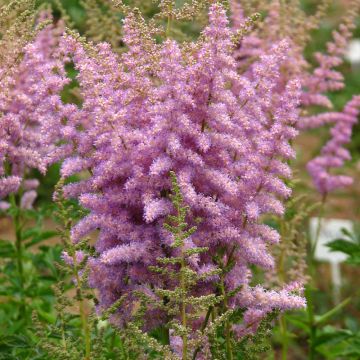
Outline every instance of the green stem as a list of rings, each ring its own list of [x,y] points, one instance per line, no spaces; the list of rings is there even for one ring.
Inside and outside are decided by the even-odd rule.
[[[306,291],[307,307],[308,321],[310,329],[310,339],[309,360],[314,360],[316,356],[316,346],[315,346],[317,331],[317,325],[315,321],[314,308],[313,295],[313,291],[315,275],[315,253],[317,245],[319,240],[321,229],[321,223],[324,216],[325,206],[327,194],[323,194],[321,204],[318,221],[317,228],[314,241],[310,248],[309,265],[309,270],[311,278],[311,282]]]
[[[172,17],[172,6],[170,3],[168,11],[167,25],[166,32],[166,38],[168,39],[170,36],[171,31]]]
[[[325,208],[325,204],[327,199],[327,193],[324,193],[322,197],[319,214],[317,227],[314,241],[311,247],[310,257],[311,267],[313,264],[314,258],[317,245],[319,240],[321,229],[321,224],[324,217]],[[313,270],[313,268],[310,269]]]
[[[308,320],[309,325],[310,329],[310,343],[309,356],[309,360],[314,360],[316,355],[315,343],[316,339],[317,327],[315,321],[314,311],[314,307],[312,293],[312,289],[309,287],[306,291],[307,306]]]
[[[171,18],[169,15],[168,19],[166,33],[166,38],[169,38],[170,37],[171,27]]]
[[[225,312],[228,310],[228,298],[226,293],[225,284],[225,275],[228,271],[233,259],[237,247],[235,244],[230,251],[226,264],[224,264],[220,261],[219,265],[222,270],[222,273],[220,281],[220,291],[223,298],[223,302],[222,311]],[[233,354],[231,340],[231,324],[228,318],[225,323],[224,333],[226,350],[226,360],[233,360]],[[246,224],[247,218],[245,218],[243,222],[243,227]]]
[[[170,343],[170,339],[169,328],[166,326],[162,326],[159,330],[161,333],[161,337],[162,341],[164,344],[169,345]]]
[[[91,342],[90,335],[90,331],[87,319],[87,316],[85,308],[85,303],[82,295],[81,286],[81,280],[78,269],[78,265],[76,259],[76,254],[74,250],[73,257],[74,269],[74,273],[76,281],[76,288],[77,296],[79,303],[79,310],[82,326],[83,333],[85,344],[85,355],[84,360],[90,360],[91,345],[90,340]]]
[[[287,324],[286,319],[284,315],[283,314],[280,318],[280,328],[282,340],[282,360],[287,360],[288,348],[288,343]]]
[[[182,337],[183,343],[182,359],[186,360],[188,359],[187,354],[187,332],[186,334],[187,324],[186,303],[186,289],[185,278],[184,273],[186,265],[185,262],[184,254],[182,253],[181,267],[180,271],[180,275],[181,297],[181,313],[182,325],[184,329],[184,333]]]
[[[61,326],[61,330],[62,344],[65,352],[67,352],[67,345],[66,340],[65,327],[63,314],[59,314],[60,322]]]
[[[287,322],[284,314],[281,314],[279,318],[280,330],[281,336],[282,354],[281,356],[282,360],[287,360],[288,348],[288,337]],[[286,248],[285,244],[282,244],[281,249],[279,260],[279,279],[282,284],[284,284],[286,279],[285,270],[285,266]],[[280,230],[281,238],[283,242],[286,237],[286,229],[284,219],[281,219],[281,225]]]
[[[229,360],[233,360],[232,346],[231,343],[231,328],[229,320],[227,320],[225,326],[226,343],[226,347],[227,359]]]
[[[85,305],[84,297],[82,293],[82,280],[81,276],[79,272],[79,265],[76,258],[76,250],[70,239],[70,234],[72,226],[72,220],[67,216],[63,218],[64,224],[64,232],[62,238],[64,245],[65,249],[70,249],[68,250],[72,257],[73,263],[72,270],[75,281],[76,291],[76,300],[78,301],[78,305],[81,322],[81,326],[84,343],[84,360],[90,360],[91,352],[91,339],[90,332]],[[60,213],[65,212],[65,207],[63,203],[59,202]],[[62,195],[62,185],[60,182],[58,185]]]
[[[113,333],[111,337],[110,348],[111,351],[113,351],[115,346],[116,337],[116,333],[114,330]]]
[[[203,333],[205,330],[209,320],[210,316],[213,315],[213,310],[214,310],[213,306],[210,306],[207,312],[203,323],[201,327],[201,332]],[[196,360],[196,357],[198,353],[201,349],[201,347],[197,347],[193,355],[192,360]],[[214,322],[214,317],[213,320]]]
[[[226,355],[226,359],[229,360],[233,360],[233,356],[231,340],[231,325],[229,319],[227,319],[225,323],[225,337]],[[224,299],[223,302],[223,312],[226,312],[228,309],[228,300],[227,295],[225,289],[224,275],[222,275],[221,278],[220,289],[221,287],[221,293]]]
[[[15,210],[15,214],[13,220],[14,220],[15,238],[16,260],[19,278],[20,288],[20,301],[19,318],[25,319],[26,306],[25,291],[25,282],[23,266],[23,252],[22,235],[22,231],[21,220],[22,216],[20,207],[17,204],[17,200],[15,194],[10,194],[10,201],[12,205]]]

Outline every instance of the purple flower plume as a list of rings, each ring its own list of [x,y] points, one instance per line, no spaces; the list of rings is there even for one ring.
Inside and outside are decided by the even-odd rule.
[[[304,24],[294,27],[294,18],[284,19],[283,14],[285,5],[277,1],[269,2],[267,10],[268,14],[264,20],[264,26],[258,31],[247,35],[236,50],[235,55],[239,69],[244,73],[248,72],[252,67],[247,66],[267,52],[272,45],[286,34],[289,48],[287,60],[283,62],[279,83],[281,87],[297,76],[301,85],[301,93],[299,105],[302,114],[295,127],[301,130],[320,127],[328,123],[335,123],[332,133],[333,140],[322,150],[320,156],[310,161],[307,167],[317,189],[322,194],[351,184],[350,177],[330,176],[328,169],[343,166],[345,160],[349,159],[348,153],[345,149],[339,150],[350,139],[353,125],[356,120],[356,99],[352,100],[345,108],[342,113],[331,112],[333,105],[327,94],[344,88],[344,78],[341,72],[337,69],[343,62],[348,43],[355,27],[355,20],[360,6],[360,2],[355,0],[349,6],[337,30],[333,31],[332,40],[327,43],[326,53],[317,52],[313,55],[318,65],[314,67],[307,62],[304,56],[305,46],[311,30],[319,26],[317,16],[303,18],[300,10],[289,4],[286,12],[294,11],[295,20]],[[232,19],[233,27],[236,30],[244,19],[243,10],[239,0],[231,0]],[[315,115],[310,115],[312,106],[324,107],[325,111]],[[251,212],[256,213],[256,207],[251,207]],[[347,132],[343,137],[338,134],[343,131]]]
[[[47,167],[51,162],[48,158],[49,154],[56,149],[56,141],[61,138],[55,136],[53,125],[57,123],[57,130],[61,122],[63,105],[60,98],[60,91],[70,80],[66,78],[62,61],[56,56],[55,52],[62,30],[61,24],[59,25],[48,25],[36,35],[36,38],[23,49],[23,57],[19,64],[10,72],[6,71],[9,64],[0,64],[0,195],[0,199],[17,191],[21,185],[22,180],[27,174],[29,169],[37,169],[44,174]],[[35,195],[30,191],[25,197],[23,206],[29,207]],[[37,184],[24,181],[24,189],[33,190]],[[49,17],[46,13],[42,17]]]
[[[321,150],[321,154],[309,162],[307,166],[309,172],[319,192],[325,195],[333,190],[351,185],[353,181],[352,177],[341,175],[331,174],[330,170],[334,168],[341,168],[345,162],[351,159],[350,152],[343,146],[351,142],[352,128],[357,122],[360,111],[360,96],[355,96],[345,107],[342,113],[328,113],[323,116],[316,116],[324,122],[333,122],[335,123],[331,131],[331,138]]]
[[[226,14],[222,6],[215,4],[210,7],[209,26],[203,31],[203,39],[186,58],[179,44],[171,39],[157,45],[150,43],[144,46],[134,28],[134,19],[130,16],[125,20],[124,29],[128,52],[121,55],[115,55],[107,44],[97,45],[92,55],[70,36],[64,37],[60,50],[74,63],[77,70],[83,104],[69,115],[64,134],[67,142],[76,144],[76,154],[63,163],[62,177],[85,171],[90,175],[77,183],[68,184],[64,190],[67,196],[78,197],[80,202],[91,213],[71,229],[74,243],[94,230],[99,230],[96,247],[101,256],[88,260],[91,268],[90,282],[99,292],[101,308],[107,307],[123,294],[130,294],[141,285],[149,289],[160,286],[161,278],[149,270],[149,265],[156,265],[156,259],[172,253],[169,236],[162,226],[165,217],[174,211],[168,195],[171,188],[169,170],[175,171],[184,200],[189,207],[189,222],[202,218],[197,231],[191,238],[191,246],[209,247],[209,251],[195,259],[191,265],[198,272],[216,267],[213,256],[225,248],[222,262],[234,261],[235,265],[225,280],[228,292],[242,285],[243,289],[234,298],[231,305],[262,311],[263,315],[276,308],[283,309],[304,307],[304,299],[285,289],[278,292],[250,287],[251,275],[249,267],[253,263],[265,269],[273,267],[273,260],[267,249],[268,244],[279,242],[278,232],[261,222],[261,215],[268,213],[281,215],[284,211],[282,200],[291,194],[283,179],[292,176],[287,161],[296,155],[289,143],[297,134],[298,107],[300,99],[300,84],[295,78],[283,83],[280,66],[287,60],[289,46],[286,40],[275,44],[254,63],[246,74],[239,75]],[[129,301],[118,314],[119,321],[126,321],[131,315],[130,308],[136,303]],[[200,291],[213,292],[214,282],[207,282]]]

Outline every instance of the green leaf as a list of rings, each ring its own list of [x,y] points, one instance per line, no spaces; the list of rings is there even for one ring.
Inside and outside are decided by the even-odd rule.
[[[26,243],[25,247],[28,248],[37,244],[43,241],[51,238],[57,235],[58,235],[57,231],[45,231],[43,232],[38,232],[32,236],[32,240]]]
[[[360,247],[358,244],[345,240],[341,239],[337,239],[325,245],[331,249],[331,251],[339,251],[350,255],[354,253],[355,252],[360,252]]]
[[[346,228],[342,228],[341,231],[344,235],[352,239],[354,239],[354,235],[347,229]]]
[[[286,319],[292,324],[298,328],[301,329],[307,333],[310,333],[310,327],[308,323],[307,319],[305,315],[301,316],[295,316],[287,314],[286,315]]]
[[[37,308],[37,311],[40,319],[46,321],[46,322],[51,324],[55,324],[56,320],[56,315],[44,311],[39,308]]]
[[[344,329],[337,329],[332,326],[325,326],[327,327],[323,328],[322,332],[316,336],[316,346],[319,346],[326,343],[330,343],[333,344],[338,343],[347,339],[352,336],[352,332],[350,330]]]
[[[315,324],[318,325],[322,323],[327,321],[330,318],[336,314],[346,306],[348,305],[351,300],[351,298],[348,298],[346,299],[335,307],[326,313],[320,316],[316,316],[315,320]]]
[[[15,251],[14,244],[10,241],[1,239],[0,242],[0,258],[12,258],[14,255]]]

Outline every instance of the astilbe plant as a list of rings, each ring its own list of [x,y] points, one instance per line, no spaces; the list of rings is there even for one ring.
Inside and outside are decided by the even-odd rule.
[[[8,303],[16,306],[14,313],[6,314],[4,322],[15,317],[24,324],[28,321],[30,309],[33,309],[48,301],[41,299],[41,291],[49,291],[40,287],[35,290],[32,286],[39,276],[37,272],[42,252],[37,259],[28,249],[45,239],[54,236],[53,232],[45,232],[41,223],[44,216],[44,210],[31,211],[37,195],[36,190],[40,182],[32,177],[32,170],[36,169],[44,174],[49,164],[56,159],[53,152],[62,149],[55,144],[60,138],[51,129],[51,124],[60,122],[63,105],[60,98],[60,92],[64,85],[68,83],[62,64],[54,55],[62,30],[61,24],[52,24],[51,15],[47,11],[36,14],[33,1],[14,1],[1,10],[1,24],[11,23],[6,31],[2,31],[0,46],[2,50],[0,58],[0,210],[2,214],[9,217],[14,229],[15,241],[1,240],[9,249],[9,258],[2,263],[2,293],[8,293],[12,291],[17,294]],[[31,229],[29,225],[30,218],[33,222]],[[15,17],[15,21],[10,21]]]
[[[59,159],[51,153],[60,149],[56,146],[56,141],[60,140],[57,132],[52,131],[52,124],[60,122],[63,106],[60,96],[61,89],[70,81],[66,77],[61,61],[54,54],[62,31],[61,25],[55,26],[50,24],[36,33],[35,39],[22,48],[18,49],[16,57],[11,64],[5,54],[0,66],[0,123],[0,200],[12,193],[16,193],[21,186],[24,191],[33,191],[37,186],[37,181],[27,180],[30,169],[37,169],[44,174],[48,165]],[[50,19],[49,14],[44,11],[39,18],[39,26]],[[33,192],[24,194],[24,205],[29,203],[34,197]],[[1,202],[3,208],[8,206],[5,202]],[[9,48],[10,53],[14,50]],[[18,57],[22,58],[18,62]]]
[[[312,16],[307,15],[302,9],[299,1],[261,1],[259,5],[268,11],[262,26],[256,31],[245,37],[244,41],[238,47],[235,53],[239,72],[246,75],[261,54],[275,42],[286,36],[290,47],[290,59],[282,64],[280,75],[281,79],[279,83],[285,83],[294,76],[299,78],[301,86],[301,95],[299,105],[300,117],[296,127],[301,131],[311,128],[316,128],[329,124],[333,125],[330,139],[322,149],[320,155],[308,163],[307,168],[319,193],[323,196],[320,208],[321,217],[323,215],[327,193],[351,184],[351,177],[334,174],[333,169],[342,167],[346,160],[350,160],[350,154],[345,147],[351,141],[352,127],[356,123],[359,113],[359,102],[357,95],[344,107],[343,112],[336,112],[332,110],[334,106],[329,97],[329,93],[337,91],[344,87],[344,78],[338,68],[343,62],[343,58],[353,31],[360,3],[355,0],[350,2],[337,30],[333,32],[331,41],[327,43],[325,53],[316,52],[313,57],[318,65],[310,65],[305,56],[305,49],[308,42],[311,38],[311,31],[320,27],[320,21],[326,14],[326,9],[331,3],[327,0],[320,2],[317,12]],[[297,244],[299,236],[293,237],[298,221],[306,220],[312,207],[297,207],[295,215],[286,225],[283,220],[279,220],[282,235],[287,238],[274,253],[278,253],[277,279],[283,282],[287,276],[293,277],[291,273],[287,273],[285,259],[289,262],[296,260],[301,250],[302,258],[295,267],[299,270],[295,279],[307,283],[307,318],[305,322],[309,329],[310,345],[310,359],[315,357],[317,343],[316,334],[318,325],[315,320],[313,300],[313,290],[315,276],[314,263],[314,256],[318,235],[306,253],[305,241],[301,241]],[[279,326],[282,345],[282,358],[286,360],[290,338],[285,317],[281,316]],[[244,11],[238,1],[234,0],[232,4],[233,25],[236,29],[244,16]],[[306,268],[304,261],[306,254],[309,267],[307,271],[311,277],[304,276]],[[255,2],[250,0],[245,3],[255,5]],[[317,232],[317,235],[320,231],[320,220]],[[325,110],[316,112],[316,108]],[[296,248],[296,257],[292,251]],[[290,212],[286,215],[285,220],[291,212],[291,205]],[[286,255],[291,255],[291,260]]]
[[[328,96],[330,92],[338,91],[344,87],[343,75],[337,69],[342,63],[350,39],[355,26],[355,19],[360,6],[359,1],[355,0],[350,2],[337,30],[333,30],[333,39],[327,43],[326,53],[315,52],[314,57],[318,65],[312,67],[304,56],[305,48],[311,37],[311,31],[320,27],[320,21],[326,15],[326,11],[331,2],[327,0],[320,2],[316,13],[309,17],[302,9],[299,1],[295,0],[289,2],[275,1],[259,3],[262,10],[267,10],[267,15],[261,27],[255,32],[246,37],[235,53],[241,72],[248,72],[248,64],[254,61],[273,44],[286,36],[290,47],[290,53],[289,60],[283,64],[281,73],[282,81],[286,83],[290,79],[296,75],[301,83],[302,91],[300,107],[301,111],[301,117],[296,127],[303,131],[310,128],[317,128],[327,124],[335,123],[334,128],[331,132],[333,139],[322,151],[321,156],[309,162],[308,169],[318,191],[323,194],[348,185],[352,182],[349,177],[332,175],[329,169],[342,167],[345,160],[350,160],[349,153],[345,150],[339,149],[351,140],[352,127],[357,121],[357,110],[358,106],[356,98],[348,103],[341,114],[332,112],[333,105]],[[235,30],[244,18],[244,10],[238,0],[231,1],[233,24]],[[314,106],[326,109],[317,114],[311,115]],[[339,132],[345,132],[342,138],[339,144]],[[256,6],[255,2],[249,0],[249,4]],[[338,144],[337,149],[333,148],[335,143]],[[331,145],[332,151],[328,150]]]
[[[209,26],[204,30],[198,43],[187,47],[190,51],[184,56],[178,43],[169,39],[160,44],[154,42],[145,25],[137,26],[138,15],[130,14],[124,21],[124,40],[129,50],[120,56],[113,53],[108,45],[86,46],[72,36],[65,37],[62,44],[63,52],[79,71],[78,78],[83,103],[81,108],[68,115],[66,122],[66,143],[75,144],[76,155],[64,161],[61,172],[63,177],[84,171],[91,174],[79,182],[67,185],[64,189],[65,195],[78,197],[82,206],[89,210],[89,215],[72,228],[72,238],[75,243],[94,230],[99,229],[96,247],[100,257],[89,259],[91,285],[99,290],[100,309],[105,309],[126,293],[126,301],[112,320],[120,326],[130,320],[136,303],[135,292],[151,293],[153,288],[163,288],[167,285],[148,267],[157,265],[157,259],[172,255],[172,238],[163,228],[164,219],[172,212],[173,207],[168,195],[171,188],[169,171],[176,172],[181,193],[189,210],[189,226],[195,225],[197,217],[203,219],[187,244],[189,248],[206,247],[209,251],[201,254],[193,269],[199,274],[218,268],[222,271],[218,281],[207,282],[193,290],[195,295],[209,295],[220,291],[223,297],[220,312],[238,308],[245,308],[243,324],[233,327],[229,320],[224,329],[225,337],[241,336],[255,330],[262,318],[276,309],[283,310],[303,307],[306,303],[293,286],[279,291],[267,291],[259,285],[252,288],[250,265],[254,264],[266,269],[274,266],[266,244],[279,242],[279,233],[261,222],[261,215],[266,213],[283,214],[284,210],[281,199],[290,196],[291,191],[281,179],[292,176],[286,161],[295,155],[288,142],[295,137],[300,89],[298,81],[294,79],[281,86],[280,66],[286,59],[289,48],[285,40],[275,45],[251,66],[251,76],[239,76],[233,56],[232,33],[223,7],[216,2],[209,9]],[[162,316],[160,312],[157,316],[145,316],[144,330],[162,325]],[[230,341],[226,350],[230,357],[232,352]]]

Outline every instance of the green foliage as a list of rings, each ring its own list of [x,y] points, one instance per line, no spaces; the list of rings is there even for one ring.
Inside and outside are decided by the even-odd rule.
[[[192,352],[195,360],[197,354],[201,349],[208,334],[206,329],[210,313],[213,308],[223,300],[223,296],[218,296],[214,294],[195,295],[192,291],[200,282],[211,276],[215,276],[221,273],[220,269],[213,269],[200,275],[191,267],[191,260],[196,257],[209,250],[204,247],[189,246],[188,241],[191,236],[196,230],[196,226],[190,226],[186,220],[189,208],[184,203],[175,173],[171,172],[172,192],[170,196],[174,209],[174,215],[169,215],[163,227],[172,234],[173,241],[171,245],[173,255],[163,258],[157,259],[159,265],[151,267],[151,270],[173,283],[174,287],[165,289],[159,288],[155,289],[155,293],[159,300],[155,300],[150,298],[142,297],[144,306],[147,306],[160,309],[166,313],[168,317],[168,321],[165,327],[165,331],[182,339],[182,359],[188,359],[192,358]],[[202,314],[207,312],[205,319],[200,331],[194,330],[193,323],[196,320],[201,319]],[[173,359],[177,358],[175,354],[171,354]],[[167,351],[167,347],[161,351]],[[167,339],[171,336],[167,334]]]
[[[237,359],[250,360],[254,360],[258,359],[263,356],[271,350],[271,344],[270,340],[272,335],[273,324],[274,320],[279,316],[278,312],[274,311],[266,316],[261,322],[257,330],[256,334],[251,336],[247,336],[239,342],[236,349]]]
[[[61,246],[57,244],[50,245],[48,241],[52,241],[57,232],[44,229],[44,220],[48,215],[49,209],[43,207],[36,210],[23,210],[18,207],[15,196],[11,207],[2,215],[12,220],[15,240],[5,239],[0,239],[0,321],[2,325],[0,329],[0,359],[3,357],[7,359],[24,358],[33,352],[33,335],[29,329],[31,325],[31,316],[33,312],[37,313],[38,317],[45,321],[53,321],[54,317],[53,309],[55,300],[52,287],[62,276],[55,264],[60,258]]]
[[[231,270],[232,264],[221,264],[221,253],[217,259],[221,266],[199,275],[191,266],[191,261],[194,256],[199,256],[209,250],[204,247],[189,246],[188,240],[196,230],[196,226],[190,226],[187,220],[188,208],[184,202],[175,174],[171,171],[172,192],[169,196],[173,204],[174,214],[168,216],[164,224],[164,228],[171,233],[173,241],[170,247],[168,257],[158,259],[158,264],[150,268],[164,279],[167,284],[167,288],[155,288],[154,292],[157,297],[149,297],[142,292],[137,293],[140,305],[134,321],[129,327],[131,339],[130,344],[135,342],[153,358],[178,359],[177,355],[170,352],[169,345],[171,336],[181,338],[182,354],[181,359],[197,359],[199,355],[208,359],[226,360],[231,359],[257,359],[272,348],[269,341],[274,320],[278,314],[275,312],[270,314],[260,323],[257,333],[253,336],[249,335],[237,342],[232,329],[232,324],[241,323],[243,315],[243,309],[233,310],[228,305],[228,301],[241,290],[241,287],[230,292],[226,292],[224,281],[224,274]],[[167,316],[167,322],[163,328],[159,328],[152,334],[158,341],[141,331],[143,323],[143,316],[150,308],[162,310]],[[218,289],[215,293],[199,295],[194,292],[199,284],[211,276],[217,276],[219,280],[217,284]],[[194,326],[194,322],[201,320],[200,327]]]
[[[343,238],[335,239],[326,245],[333,251],[341,252],[347,255],[348,257],[346,261],[348,264],[360,266],[360,226],[357,225],[353,234],[349,232],[345,229],[342,228]]]
[[[57,209],[42,207],[35,210],[24,210],[18,207],[19,197],[13,197],[12,205],[7,211],[0,214],[13,220],[15,240],[7,239],[0,239],[0,323],[0,359],[12,360],[19,359],[69,360],[88,359],[124,359],[128,360],[138,358],[119,354],[123,348],[123,338],[109,324],[107,319],[121,306],[122,298],[117,302],[100,317],[94,313],[94,295],[87,285],[87,276],[86,257],[76,264],[76,252],[80,250],[92,256],[93,250],[84,242],[74,246],[69,239],[69,230],[73,221],[85,214],[74,202],[63,199],[59,186]],[[64,226],[58,231],[44,229],[44,219],[49,217],[56,210],[56,217]],[[60,260],[64,249],[74,260],[74,264],[67,264]],[[54,237],[61,237],[62,245]]]
[[[310,339],[311,358],[316,358],[321,355],[328,359],[355,359],[359,358],[360,345],[359,338],[359,322],[354,319],[348,318],[344,320],[347,327],[336,327],[330,324],[341,317],[348,306],[354,303],[354,299],[348,298],[337,304],[321,315],[316,314],[314,301],[316,297],[317,292],[309,286],[307,290],[308,307],[306,316],[303,311],[296,314],[286,315],[286,319],[294,328],[303,333],[306,338]],[[356,226],[354,235],[344,229],[343,231],[343,238],[336,239],[328,244],[332,251],[339,251],[348,255],[347,263],[351,265],[359,266],[360,262],[360,246],[358,226]]]
[[[327,359],[343,359],[354,360],[360,358],[360,327],[358,323],[354,322],[352,323],[348,322],[346,329],[339,329],[333,326],[329,325],[323,328],[321,333],[318,337],[318,352],[322,355]]]
[[[108,319],[122,304],[123,298],[116,302],[99,317],[95,312],[94,306],[96,302],[96,296],[88,285],[89,270],[87,264],[88,256],[97,256],[87,240],[74,245],[70,238],[70,230],[74,221],[85,215],[83,210],[71,201],[64,199],[62,192],[63,183],[59,182],[56,188],[56,202],[57,208],[56,217],[62,225],[58,232],[62,242],[64,256],[69,260],[65,262],[59,262],[57,266],[63,275],[63,279],[53,286],[55,295],[54,314],[51,319],[42,319],[39,313],[33,313],[33,331],[37,340],[36,348],[42,351],[46,359],[63,360],[90,359],[102,360],[118,358],[131,359],[131,357],[121,357],[122,341],[120,337],[109,324]]]

